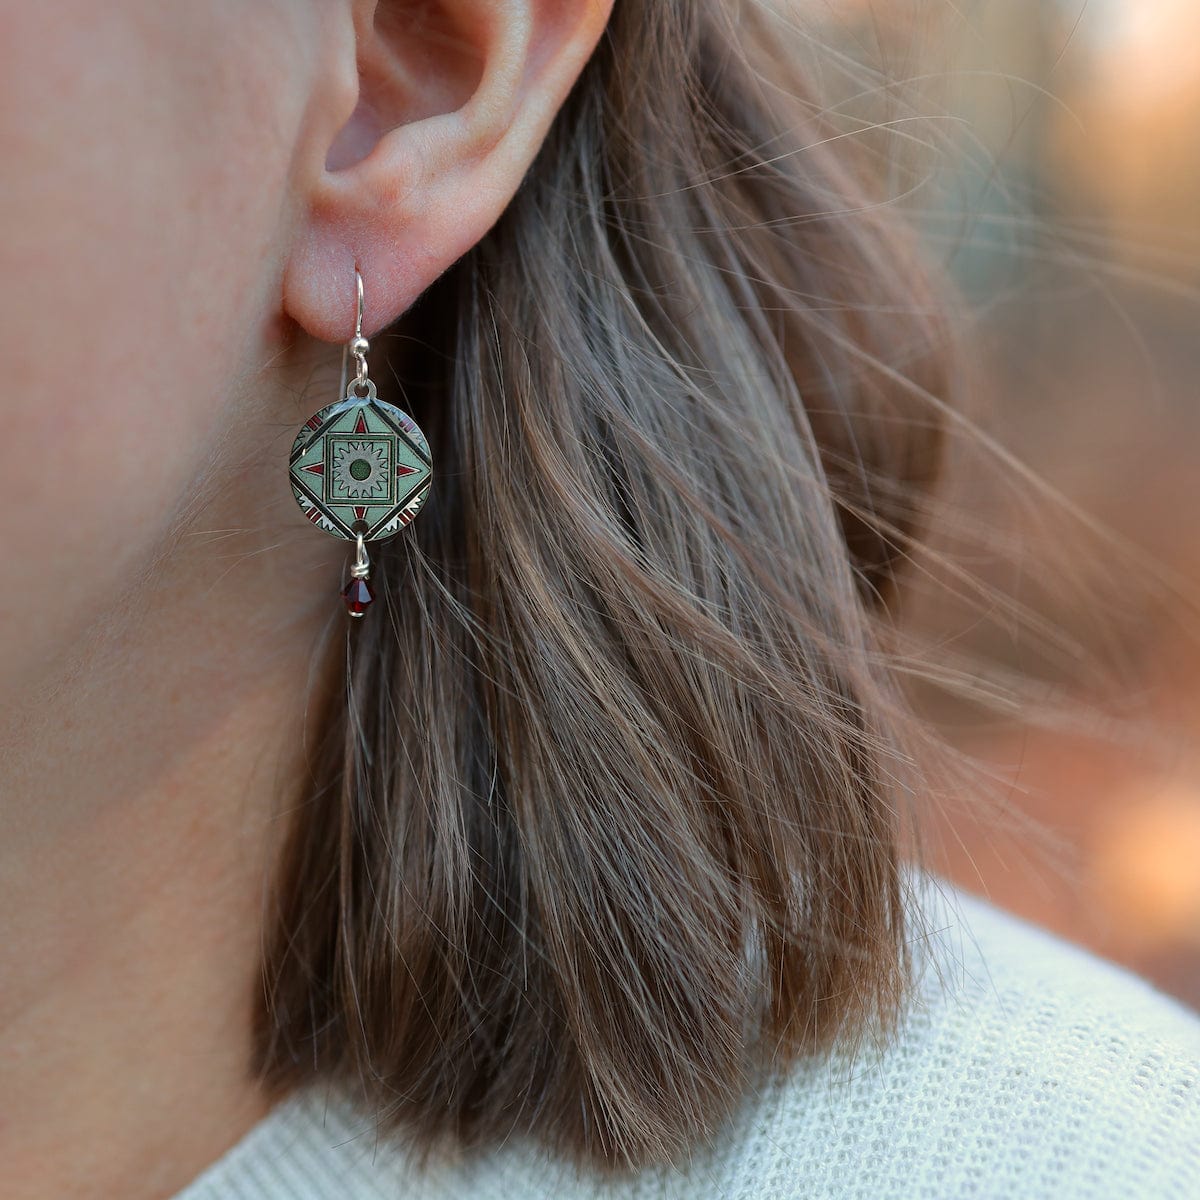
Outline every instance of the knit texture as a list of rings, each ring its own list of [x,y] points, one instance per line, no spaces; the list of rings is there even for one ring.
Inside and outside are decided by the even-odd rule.
[[[616,1183],[598,1181],[519,1143],[490,1154],[416,1169],[403,1150],[378,1138],[372,1117],[318,1085],[292,1095],[174,1200],[652,1200],[776,1200],[1022,1197],[1196,1200],[1200,1197],[1200,1017],[1129,973],[932,876],[920,876],[917,884],[930,935],[917,945],[920,986],[901,1035],[888,1046],[802,1064],[780,1082],[757,1092],[717,1144],[698,1152],[681,1170],[650,1170]]]

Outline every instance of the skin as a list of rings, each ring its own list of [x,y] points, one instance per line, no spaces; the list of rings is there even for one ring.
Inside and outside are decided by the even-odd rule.
[[[330,680],[313,653],[329,620],[344,621],[335,592],[347,546],[310,528],[292,503],[284,464],[296,427],[335,395],[340,345],[353,332],[355,263],[364,275],[368,337],[401,316],[415,298],[498,218],[605,25],[611,0],[450,0],[412,4],[330,0],[209,0],[199,3],[0,0],[0,216],[1,476],[9,500],[0,506],[0,1153],[7,1200],[69,1196],[149,1200],[174,1194],[267,1113],[270,1104],[246,1070],[264,899],[288,814],[302,788],[313,705]]]

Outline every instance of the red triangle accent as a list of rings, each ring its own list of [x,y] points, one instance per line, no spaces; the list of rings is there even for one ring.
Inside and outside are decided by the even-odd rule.
[[[366,507],[354,506],[354,511],[356,519],[361,520],[365,519]]]
[[[397,462],[396,471],[397,476],[404,476],[416,473],[420,470]]]
[[[358,413],[356,424],[353,432],[356,434],[364,434],[368,432],[363,411],[360,409]]]
[[[302,470],[318,475],[323,475],[324,464],[323,462],[303,467]]]

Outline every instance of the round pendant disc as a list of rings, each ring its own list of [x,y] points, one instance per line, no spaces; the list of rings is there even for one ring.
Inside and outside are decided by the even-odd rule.
[[[380,540],[398,533],[415,517],[430,492],[432,469],[428,442],[412,418],[398,408],[378,399],[370,382],[366,397],[350,395],[318,411],[298,432],[290,457],[290,481],[298,505],[313,525],[333,535],[353,541],[360,531],[366,541]]]

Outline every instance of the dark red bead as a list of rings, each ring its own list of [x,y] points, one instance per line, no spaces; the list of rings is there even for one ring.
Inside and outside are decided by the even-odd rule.
[[[368,582],[363,579],[352,578],[342,592],[348,613],[352,617],[362,617],[374,599],[374,594]]]

